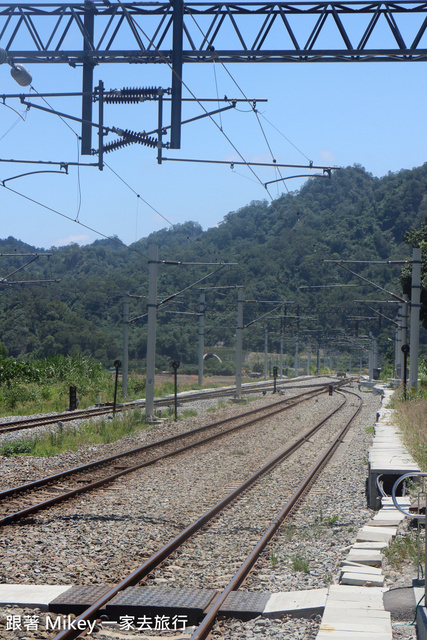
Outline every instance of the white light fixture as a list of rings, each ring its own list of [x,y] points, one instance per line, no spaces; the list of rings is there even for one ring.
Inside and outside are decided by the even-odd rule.
[[[11,60],[8,59],[8,54],[6,50],[0,48],[0,64],[8,63],[11,67],[11,75],[14,80],[21,86],[25,87],[30,85],[32,81],[32,76],[23,64],[17,63],[16,64]]]

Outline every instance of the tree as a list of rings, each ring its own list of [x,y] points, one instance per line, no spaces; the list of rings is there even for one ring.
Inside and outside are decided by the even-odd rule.
[[[413,229],[405,234],[404,239],[411,247],[421,248],[421,258],[422,262],[421,273],[421,300],[420,317],[423,327],[427,329],[427,217],[418,229]],[[411,284],[412,268],[409,264],[402,269],[401,280],[403,291],[410,299],[411,295]]]

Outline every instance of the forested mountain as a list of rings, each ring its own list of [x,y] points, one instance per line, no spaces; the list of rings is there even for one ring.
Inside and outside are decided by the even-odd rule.
[[[148,246],[158,244],[160,260],[188,263],[211,263],[210,266],[160,264],[157,290],[160,301],[187,288],[184,293],[158,308],[158,364],[164,367],[173,358],[185,363],[195,363],[197,359],[197,314],[199,301],[200,287],[228,287],[221,289],[206,289],[206,345],[233,346],[236,322],[236,286],[243,286],[245,301],[244,325],[276,307],[271,301],[287,301],[286,305],[244,330],[244,348],[254,351],[264,349],[265,328],[269,330],[269,349],[276,350],[282,327],[290,346],[297,334],[302,342],[321,343],[324,347],[337,342],[334,331],[340,329],[353,339],[371,332],[380,338],[383,350],[394,333],[393,325],[382,316],[395,318],[396,306],[387,302],[391,297],[360,281],[346,269],[351,269],[386,289],[401,294],[400,268],[392,265],[345,264],[345,269],[325,260],[384,261],[411,257],[410,247],[404,242],[404,234],[420,227],[427,215],[427,165],[376,179],[360,166],[348,167],[333,174],[330,180],[310,179],[299,191],[284,195],[270,203],[266,201],[252,202],[235,212],[228,213],[217,227],[203,231],[198,222],[189,222],[156,232],[126,248],[115,238],[97,241],[85,248],[74,245],[51,249],[52,257],[41,257],[2,283],[2,303],[0,309],[0,338],[12,356],[29,358],[80,351],[109,364],[120,355],[123,334],[122,307],[124,293],[146,297],[148,290]],[[42,251],[11,238],[0,240],[0,277],[4,278],[30,259],[6,254]],[[130,359],[141,364],[146,351],[146,318],[130,324]],[[146,298],[130,298],[130,319],[146,314]],[[11,285],[18,280],[57,279],[61,282],[35,285]],[[384,304],[353,302],[369,298],[373,300],[385,300]],[[220,263],[238,263],[233,266],[220,267]],[[187,287],[211,274],[196,286]],[[372,306],[383,314],[375,316]]]

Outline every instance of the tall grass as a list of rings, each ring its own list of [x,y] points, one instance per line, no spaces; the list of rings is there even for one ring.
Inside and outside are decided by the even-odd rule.
[[[405,402],[396,400],[394,403],[394,409],[398,424],[402,430],[405,444],[413,457],[423,471],[427,471],[427,394],[420,392]]]
[[[45,457],[55,455],[64,451],[75,451],[85,446],[96,444],[104,444],[113,442],[124,436],[128,436],[148,427],[140,410],[136,409],[125,414],[120,414],[112,419],[103,419],[98,421],[84,422],[79,427],[71,426],[61,427],[57,430],[35,437],[7,442],[0,446],[0,454],[5,456],[24,455]]]

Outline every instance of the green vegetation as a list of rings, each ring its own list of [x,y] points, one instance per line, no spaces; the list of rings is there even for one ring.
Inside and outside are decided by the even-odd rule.
[[[112,375],[93,359],[79,355],[73,356],[56,356],[27,362],[8,358],[0,358],[0,415],[26,415],[36,413],[45,413],[65,410],[69,401],[69,387],[74,385],[77,389],[80,408],[85,408],[96,403],[99,394],[106,400],[113,399],[114,383]],[[135,389],[138,385],[131,381],[130,388]]]
[[[310,573],[309,566],[309,559],[304,555],[300,554],[296,554],[296,555],[291,557],[291,563],[293,571],[300,572],[308,574]]]
[[[272,568],[275,568],[278,562],[279,558],[277,551],[273,550],[271,550],[270,556]]]
[[[414,531],[408,531],[405,536],[400,536],[391,541],[382,551],[392,567],[398,569],[403,565],[409,562],[416,565],[418,562],[418,558],[420,558],[420,562],[424,565],[424,542],[418,542],[417,533]]]
[[[117,414],[114,419],[104,419],[97,421],[85,422],[77,428],[69,426],[61,427],[57,430],[36,437],[8,442],[0,446],[0,455],[7,456],[23,455],[40,456],[51,456],[69,450],[75,451],[82,447],[94,444],[104,444],[116,441],[122,437],[131,435],[147,427],[142,414],[138,409],[124,414]]]
[[[422,471],[427,471],[427,389],[423,387],[415,394],[410,394],[406,401],[396,398],[394,399],[393,406],[398,423],[402,431],[405,444]]]
[[[156,232],[132,245],[133,252],[107,238],[84,247],[73,245],[53,249],[50,261],[36,261],[24,269],[28,279],[57,277],[61,281],[47,288],[3,288],[0,315],[0,358],[6,352],[21,363],[53,356],[90,356],[108,368],[122,352],[122,301],[125,292],[146,296],[148,280],[147,249],[153,242],[159,246],[160,258],[185,262],[234,262],[236,266],[219,270],[206,283],[231,289],[221,294],[207,292],[206,333],[213,351],[220,350],[221,363],[216,358],[205,362],[206,374],[234,374],[232,358],[235,336],[236,285],[244,286],[246,300],[292,300],[295,306],[287,310],[284,318],[274,318],[250,325],[244,332],[244,350],[261,354],[264,347],[264,328],[269,329],[269,348],[277,350],[281,320],[288,338],[305,329],[304,320],[298,323],[292,310],[299,304],[300,316],[317,316],[317,326],[325,331],[343,326],[350,334],[359,330],[347,316],[357,316],[367,310],[354,302],[354,289],[335,287],[328,289],[299,289],[303,285],[317,286],[355,282],[354,276],[324,259],[381,260],[408,258],[411,253],[403,240],[423,242],[427,209],[427,164],[412,170],[375,178],[360,166],[348,167],[334,173],[331,180],[310,180],[297,192],[282,195],[271,203],[265,201],[253,202],[225,216],[221,224],[204,232],[196,222],[188,222]],[[181,361],[180,373],[195,373],[197,360],[197,317],[158,312],[156,368],[170,371],[171,360]],[[160,266],[157,291],[162,299],[184,289],[211,271],[211,267],[170,267]],[[146,322],[142,319],[129,327],[130,369],[143,374],[146,352]],[[358,266],[357,272],[387,289],[400,292],[398,269],[365,264]],[[389,347],[390,325],[379,319],[360,327],[360,335],[371,331],[378,340],[380,353],[385,353]],[[197,312],[198,296],[192,288],[168,305],[167,310]],[[0,241],[0,252],[13,254],[38,250],[12,238]],[[264,303],[245,305],[245,325],[270,309]],[[146,311],[146,299],[130,300],[130,318],[143,317]],[[3,256],[2,271],[8,273],[23,265],[23,258]],[[373,292],[367,285],[356,291],[361,298]],[[343,358],[338,367],[346,370],[349,361]],[[321,370],[326,370],[330,363],[320,361]]]

